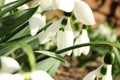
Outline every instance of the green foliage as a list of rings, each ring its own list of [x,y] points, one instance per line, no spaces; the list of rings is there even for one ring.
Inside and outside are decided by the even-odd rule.
[[[32,8],[22,11],[16,13],[5,17],[0,19],[0,25],[1,23],[0,28],[0,37],[2,37],[10,32],[16,28],[22,25],[27,21],[28,21],[28,20],[34,13],[38,7],[33,7],[35,8]]]

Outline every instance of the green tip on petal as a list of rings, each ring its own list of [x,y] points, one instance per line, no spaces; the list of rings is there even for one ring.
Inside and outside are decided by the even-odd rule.
[[[66,25],[67,23],[67,18],[64,18],[61,23],[62,25]]]
[[[107,71],[107,70],[106,66],[102,66],[104,67],[101,67],[100,73],[103,75],[105,75]]]
[[[72,13],[73,12],[64,12],[64,14],[65,16],[70,17]]]
[[[113,64],[114,62],[115,55],[112,53],[106,53],[104,59],[104,63],[107,64]]]

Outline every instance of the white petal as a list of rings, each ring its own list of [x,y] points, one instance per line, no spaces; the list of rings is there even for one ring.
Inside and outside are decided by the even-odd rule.
[[[24,75],[17,73],[18,74],[14,74],[13,77],[14,80],[24,80]]]
[[[112,76],[111,71],[112,73],[111,69],[112,71],[112,65],[107,65],[107,72],[105,76],[104,76],[102,80],[112,80]]]
[[[13,75],[12,74],[4,73],[0,73],[0,80],[14,80],[13,77]]]
[[[79,48],[73,50],[73,55],[76,56],[80,56],[81,54],[81,52],[79,52]],[[80,44],[80,38],[76,38],[74,45],[75,43],[75,45]]]
[[[95,79],[99,73],[102,66],[99,67],[95,70],[87,74],[83,79],[84,80],[95,80]]]
[[[31,80],[54,80],[49,74],[44,71],[38,70],[40,71],[35,71],[31,73]]]
[[[72,11],[74,7],[74,0],[55,0],[56,2],[56,6],[57,4],[58,9],[62,10],[66,12],[72,12]]]
[[[54,37],[57,31],[58,31],[61,24],[61,22],[63,19],[62,17],[59,21],[55,22],[46,29],[45,32],[40,33],[38,36],[40,44],[43,44],[47,42],[53,38],[51,37]]]
[[[70,24],[70,20],[69,18],[66,26],[65,25],[64,32],[62,31],[58,31],[57,38],[57,44],[58,50],[68,47],[73,46],[74,35]],[[70,55],[72,51],[71,49],[70,51],[66,52],[67,55]]]
[[[44,26],[45,24],[45,19],[42,18],[41,14],[37,13],[33,15],[29,20],[29,24],[31,32],[32,37],[33,36],[36,35],[36,34],[40,28]]]
[[[49,10],[57,9],[56,8],[55,1],[53,0],[40,0],[40,7],[42,11]]]
[[[75,0],[74,13],[78,21],[82,22],[82,23],[87,25],[91,25],[95,24],[94,16],[93,15],[92,11],[88,5],[84,2],[81,0]]]
[[[75,45],[79,44],[88,43],[90,42],[87,31],[84,29],[83,28],[82,33],[77,39],[76,38]],[[84,55],[88,55],[88,54],[90,50],[90,46],[84,46],[86,47],[81,47],[74,50],[73,49],[74,53],[75,56],[80,56],[82,52]]]
[[[1,61],[1,67],[0,72],[12,73],[17,71],[21,69],[21,68],[17,61],[12,58],[8,57],[0,57]]]

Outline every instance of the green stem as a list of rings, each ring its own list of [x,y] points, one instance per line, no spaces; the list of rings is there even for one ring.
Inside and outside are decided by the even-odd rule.
[[[35,70],[36,61],[35,56],[33,53],[33,51],[31,47],[32,46],[30,46],[26,43],[22,41],[20,41],[17,43],[21,46],[20,47],[24,48],[23,49],[26,53],[27,54],[30,67],[30,68],[32,71]]]
[[[120,48],[120,45],[117,45],[112,42],[92,42],[88,43],[80,44],[69,47],[56,51],[56,53],[59,53],[57,54],[61,53],[74,49],[81,47],[88,46],[110,46],[108,47],[114,46],[118,48]]]
[[[57,51],[55,51],[55,53],[60,54],[65,52],[71,50],[82,47],[87,46],[97,46],[98,47],[99,46],[110,47],[110,50],[113,46],[120,49],[120,44],[119,44],[112,42],[102,41],[100,42],[93,42],[81,44],[76,45],[65,48]],[[48,58],[50,56],[45,56],[37,60],[37,62]]]

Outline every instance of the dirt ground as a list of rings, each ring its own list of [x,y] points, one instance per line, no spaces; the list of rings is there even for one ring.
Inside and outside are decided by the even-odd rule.
[[[90,63],[85,64],[85,66],[81,67],[79,67],[79,64],[83,61],[79,59],[81,58],[76,59],[78,60],[72,61],[71,62],[71,58],[67,56],[66,58],[68,62],[69,63],[61,63],[61,64],[55,75],[53,76],[55,80],[83,80],[83,77],[88,73],[91,71],[92,71],[99,67],[102,63],[102,58],[100,57],[96,59],[89,62]],[[118,76],[117,76],[115,80],[120,80],[120,75]]]
[[[61,63],[61,65],[56,73],[54,77],[55,80],[82,80],[85,75],[89,72],[95,69],[102,64],[101,62],[101,58],[96,59],[95,61],[91,61],[90,63],[86,64],[86,66],[82,67],[78,67],[78,66],[80,63],[81,62],[80,59],[78,59],[74,61],[69,61],[71,60],[70,57],[65,58],[68,60],[68,63]]]

